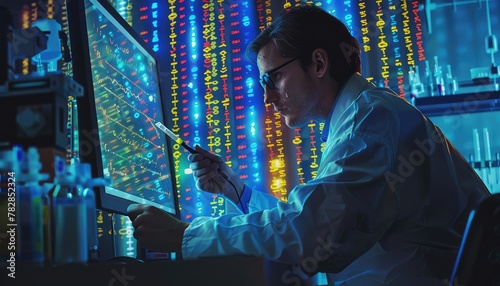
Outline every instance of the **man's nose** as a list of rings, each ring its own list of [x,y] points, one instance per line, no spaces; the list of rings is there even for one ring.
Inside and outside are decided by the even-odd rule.
[[[270,104],[276,102],[279,96],[276,90],[272,90],[266,85],[265,84],[264,95],[264,103],[266,104]]]

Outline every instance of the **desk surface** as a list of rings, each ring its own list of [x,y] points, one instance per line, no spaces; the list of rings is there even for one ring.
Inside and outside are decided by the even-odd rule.
[[[222,257],[220,258],[210,258],[194,260],[174,261],[155,261],[127,263],[127,264],[114,261],[90,263],[85,265],[77,264],[48,267],[36,267],[28,265],[16,265],[15,279],[9,278],[7,270],[3,264],[0,272],[0,285],[62,285],[75,286],[79,285],[92,286],[104,285],[115,286],[156,285],[179,285],[183,286],[196,285],[215,285],[222,286],[245,285],[252,286],[265,285],[264,263],[262,258],[250,257]]]

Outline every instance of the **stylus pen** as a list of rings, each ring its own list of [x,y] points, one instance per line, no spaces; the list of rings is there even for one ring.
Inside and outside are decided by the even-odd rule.
[[[164,125],[160,122],[156,122],[155,125],[166,134],[174,141],[182,146],[191,153],[193,154],[197,154],[198,152],[185,143],[179,136],[174,133]]]
[[[192,154],[196,154],[199,153],[188,145],[177,135],[160,122],[156,122],[155,125],[161,130],[165,133],[173,140],[177,143],[181,145]],[[241,204],[243,212],[247,213],[243,210],[245,209],[242,202],[241,201],[240,195],[238,192],[236,187],[233,182],[229,179],[228,175],[223,172],[222,170],[218,169],[218,173],[233,187],[239,202]]]
[[[200,152],[198,152],[188,145],[177,135],[160,122],[157,122],[154,124],[170,137],[174,141],[182,146],[192,154],[196,154]],[[219,169],[219,173],[227,180],[229,181],[229,177],[223,172]]]

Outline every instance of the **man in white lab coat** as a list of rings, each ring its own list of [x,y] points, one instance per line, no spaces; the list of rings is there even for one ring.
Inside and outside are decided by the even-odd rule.
[[[300,127],[312,120],[325,123],[323,138],[326,144],[316,178],[289,191],[288,202],[282,202],[267,194],[248,188],[220,158],[198,147],[198,154],[190,155],[191,167],[199,189],[224,195],[238,206],[241,212],[229,213],[217,218],[199,217],[188,223],[180,222],[153,206],[131,205],[129,212],[139,244],[150,249],[164,251],[182,251],[184,258],[239,254],[261,256],[277,261],[295,265],[310,276],[320,272],[326,273],[330,285],[443,285],[443,281],[449,278],[469,212],[490,194],[475,172],[435,125],[410,104],[389,89],[375,87],[360,75],[359,44],[339,20],[315,6],[300,6],[282,14],[249,45],[249,54],[256,53],[265,102],[274,106],[290,128]],[[293,283],[294,278],[285,274],[281,278],[282,284]]]

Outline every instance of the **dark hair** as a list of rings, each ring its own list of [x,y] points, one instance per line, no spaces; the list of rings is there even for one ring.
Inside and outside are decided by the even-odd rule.
[[[285,57],[299,57],[302,67],[304,68],[311,63],[311,54],[314,49],[318,48],[322,48],[327,52],[331,66],[330,71],[331,76],[338,81],[341,87],[349,78],[353,74],[357,72],[361,72],[360,55],[360,48],[358,42],[351,34],[347,27],[338,19],[332,15],[318,7],[311,5],[299,5],[284,11],[277,17],[273,23],[264,29],[256,39],[249,44],[246,51],[248,56],[258,53],[260,49],[273,40],[281,54]]]

